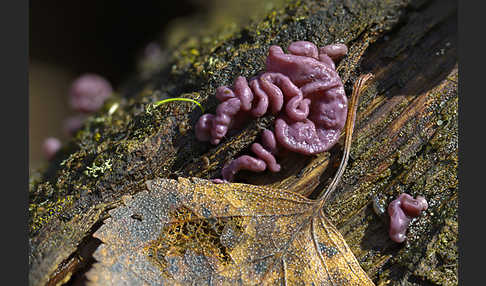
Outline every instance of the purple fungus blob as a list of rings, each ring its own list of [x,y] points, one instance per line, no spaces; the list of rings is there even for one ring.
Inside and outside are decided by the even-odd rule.
[[[265,129],[262,133],[262,143],[265,149],[269,151],[271,154],[276,155],[278,152],[278,147],[275,136],[273,132],[267,129]]]
[[[292,43],[291,43],[288,48],[289,53],[296,55],[304,56],[313,58],[318,59],[319,52],[318,51],[317,47],[312,43],[305,41],[297,41]]]
[[[48,160],[52,160],[52,159],[57,152],[61,147],[61,143],[60,140],[54,137],[49,137],[44,140],[42,148],[44,154]]]
[[[341,58],[348,53],[348,49],[346,45],[342,44],[331,44],[333,45],[328,45],[323,47],[319,49],[319,55],[324,54],[328,56],[335,61],[339,60]]]
[[[240,109],[241,105],[241,101],[237,98],[231,98],[219,104],[216,111],[216,115],[213,119],[211,126],[211,136],[210,142],[215,145],[219,143],[221,139],[225,136],[230,126],[233,117],[237,114]]]
[[[214,115],[210,114],[203,114],[199,119],[196,125],[196,128],[195,132],[196,138],[200,141],[209,141],[211,138],[211,132],[212,124],[214,117]]]
[[[253,143],[251,147],[252,152],[259,158],[261,158],[266,164],[271,172],[279,172],[281,167],[280,166],[276,161],[275,157],[273,156],[271,152],[265,149],[261,144],[257,143]]]
[[[76,115],[68,118],[64,120],[63,125],[63,129],[64,133],[70,136],[74,135],[76,131],[78,131],[83,125],[86,118],[86,116],[84,115]]]
[[[419,196],[415,199],[411,196],[405,193],[399,195],[397,199],[393,200],[388,207],[388,213],[390,217],[390,222],[389,235],[392,240],[398,243],[402,243],[406,238],[406,232],[409,225],[412,219],[419,216],[422,212],[428,208],[428,204],[425,198],[421,196]]]
[[[231,129],[238,127],[248,116],[260,117],[269,112],[276,115],[274,131],[265,130],[262,135],[262,144],[254,143],[251,149],[257,158],[245,155],[236,159],[224,167],[222,171],[223,180],[231,181],[239,170],[263,171],[268,167],[271,172],[278,172],[280,168],[275,159],[278,150],[287,150],[307,155],[317,154],[328,150],[336,143],[345,124],[347,112],[347,99],[341,79],[335,69],[335,62],[344,56],[348,50],[344,44],[333,44],[319,48],[313,43],[306,41],[295,41],[288,46],[288,55],[278,46],[270,46],[265,71],[247,81],[244,77],[237,77],[232,87],[222,86],[217,89],[216,96],[220,103],[216,110],[216,115],[206,114],[201,116],[195,127],[197,140],[218,144]]]
[[[251,156],[247,155],[243,155],[234,160],[231,161],[228,165],[223,168],[222,172],[223,180],[228,181],[232,181],[234,176],[238,171],[243,169],[252,171],[257,172],[263,172],[266,168],[266,164],[263,160],[255,158]]]
[[[91,113],[96,111],[101,108],[105,100],[111,96],[113,89],[110,83],[104,78],[95,74],[84,74],[76,79],[72,84],[69,91],[70,106],[76,111],[86,113]]]

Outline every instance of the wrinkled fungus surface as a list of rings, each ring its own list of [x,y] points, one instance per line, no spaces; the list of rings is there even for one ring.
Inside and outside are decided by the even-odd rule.
[[[75,80],[70,87],[69,94],[70,104],[73,109],[80,112],[87,113],[95,112],[97,110],[101,107],[106,99],[111,96],[113,89],[110,83],[104,78],[95,74],[84,74]]]
[[[419,196],[415,199],[411,196],[405,193],[399,195],[399,197],[391,202],[388,207],[388,213],[390,217],[390,222],[389,235],[392,240],[398,243],[405,241],[406,237],[406,231],[412,219],[419,216],[422,212],[428,208],[428,204],[425,198],[421,196]]]
[[[248,80],[241,76],[236,78],[232,87],[222,86],[217,89],[216,98],[221,102],[216,109],[216,114],[204,114],[196,124],[196,137],[201,141],[208,141],[212,144],[219,144],[229,130],[237,128],[248,116],[260,117],[269,112],[277,116],[273,132],[265,129],[262,135],[262,144],[254,143],[251,148],[256,157],[244,155],[227,164],[222,171],[223,180],[231,181],[236,173],[240,170],[264,171],[267,167],[272,173],[281,170],[275,158],[280,148],[307,155],[316,154],[329,150],[337,141],[346,121],[347,107],[347,100],[341,79],[336,71],[334,63],[347,53],[347,47],[342,44],[334,44],[319,48],[315,44],[305,41],[297,41],[288,46],[288,55],[278,46],[271,46],[266,62],[266,71]]]

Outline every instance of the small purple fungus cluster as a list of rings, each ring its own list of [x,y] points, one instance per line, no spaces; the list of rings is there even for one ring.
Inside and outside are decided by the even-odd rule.
[[[73,135],[83,124],[88,114],[95,112],[101,108],[106,99],[107,99],[113,94],[113,89],[110,83],[103,77],[99,75],[90,73],[86,73],[78,77],[71,85],[68,95],[71,108],[75,111],[81,113],[70,117],[64,121],[64,131],[69,135]]]
[[[95,74],[84,74],[76,79],[72,84],[69,93],[70,105],[73,110],[84,113],[91,113],[96,111],[101,108],[105,100],[110,97],[113,91],[111,84],[104,78]]]
[[[113,89],[111,85],[104,77],[92,73],[88,73],[80,76],[72,82],[68,95],[70,107],[75,111],[81,114],[74,115],[64,120],[63,127],[64,132],[68,135],[72,135],[81,128],[88,114],[92,113],[100,109],[105,101],[107,99],[112,95]],[[45,140],[43,147],[44,154],[50,161],[61,146],[60,141],[56,138],[50,137]]]
[[[405,241],[406,237],[406,231],[412,219],[419,216],[422,212],[428,208],[428,204],[425,198],[421,196],[417,196],[415,200],[413,197],[405,193],[401,193],[398,197],[389,204],[388,209],[388,213],[390,217],[390,222],[389,235],[392,240],[398,243]]]
[[[51,160],[57,152],[61,147],[61,143],[60,140],[54,137],[49,137],[45,139],[43,143],[42,149],[45,155],[48,160]]]
[[[74,135],[74,133],[82,127],[86,118],[86,115],[82,114],[78,114],[80,115],[75,115],[71,116],[64,120],[63,125],[63,129],[64,133],[70,136]]]
[[[264,130],[262,134],[262,144],[256,142],[250,147],[256,157],[244,155],[232,161],[222,169],[223,180],[231,181],[237,172],[244,169],[259,172],[264,171],[267,167],[272,172],[280,172],[280,166],[274,157],[283,149],[307,155],[320,153],[328,150],[336,143],[345,124],[347,112],[347,100],[341,79],[335,69],[335,62],[348,53],[345,44],[331,44],[318,49],[315,44],[305,41],[298,41],[290,44],[287,55],[280,46],[271,46],[266,62],[266,71],[248,80],[241,76],[236,78],[232,87],[222,86],[217,89],[216,98],[221,102],[216,109],[216,114],[203,114],[196,125],[196,138],[201,141],[208,141],[216,146],[230,130],[237,128],[249,117],[261,117],[269,111],[277,116],[274,131]]]

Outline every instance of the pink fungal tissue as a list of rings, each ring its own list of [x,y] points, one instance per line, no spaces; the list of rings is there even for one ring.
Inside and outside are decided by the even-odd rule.
[[[80,129],[88,115],[95,112],[101,108],[106,100],[113,94],[113,88],[109,81],[100,75],[90,73],[86,73],[75,79],[71,85],[69,92],[69,99],[70,107],[75,111],[80,112],[80,114],[72,116],[65,120],[63,126],[64,132],[68,135],[74,135],[76,131]]]
[[[48,160],[52,160],[55,155],[60,148],[61,150],[61,144],[60,140],[54,137],[47,137],[43,142],[42,149],[44,154]]]
[[[392,240],[398,243],[405,241],[406,237],[406,231],[412,219],[419,216],[422,212],[428,208],[428,204],[425,198],[421,196],[417,196],[416,199],[405,193],[401,193],[398,197],[389,204],[388,209],[388,213],[390,217],[390,222],[389,235]]]
[[[70,105],[75,110],[84,113],[91,113],[97,111],[103,104],[106,99],[111,96],[113,89],[110,83],[103,77],[96,74],[89,74],[89,73],[81,76],[73,82],[69,91]]]
[[[251,150],[256,156],[243,155],[226,164],[222,170],[223,181],[216,178],[215,182],[232,181],[237,172],[244,169],[259,172],[268,169],[272,172],[279,172],[281,167],[277,162],[275,157],[283,149],[307,155],[317,154],[328,150],[336,143],[345,124],[347,112],[347,99],[341,79],[335,69],[335,62],[348,53],[345,44],[332,44],[319,48],[309,41],[297,41],[290,44],[287,54],[278,46],[271,46],[266,61],[265,71],[248,80],[241,76],[236,78],[232,87],[222,86],[216,90],[216,98],[221,102],[216,109],[216,114],[205,114],[200,117],[195,127],[195,133],[198,140],[207,141],[215,145],[221,141],[229,130],[236,128],[248,117],[260,117],[268,112],[277,115],[273,131],[267,129],[262,132],[261,143],[252,143]]]

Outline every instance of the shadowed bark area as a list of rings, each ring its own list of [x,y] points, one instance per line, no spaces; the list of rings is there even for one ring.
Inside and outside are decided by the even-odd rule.
[[[89,119],[84,127],[39,176],[31,178],[30,195],[30,231],[29,276],[31,285],[51,285],[79,278],[90,264],[90,255],[99,242],[90,237],[107,216],[108,210],[121,205],[123,196],[143,191],[145,181],[159,177],[165,178],[186,177],[219,178],[222,166],[236,156],[249,153],[250,144],[258,140],[260,131],[273,125],[273,116],[267,116],[251,121],[243,130],[227,138],[218,146],[197,142],[192,128],[201,114],[199,107],[188,102],[172,102],[153,109],[149,107],[151,103],[169,97],[186,97],[200,101],[208,112],[214,113],[217,103],[214,94],[218,86],[230,84],[237,75],[249,77],[261,71],[270,45],[277,44],[285,48],[294,40],[309,40],[320,46],[338,41],[348,44],[350,54],[337,65],[349,96],[354,81],[360,73],[371,72],[375,74],[375,83],[360,99],[350,162],[342,180],[325,210],[327,216],[342,234],[363,268],[376,285],[457,285],[457,223],[458,187],[456,171],[458,162],[457,151],[458,132],[457,111],[458,98],[457,35],[457,5],[455,1],[304,1],[288,1],[248,26],[238,27],[233,34],[220,36],[190,36],[170,52],[168,58],[155,69],[136,75],[104,109]],[[278,174],[241,172],[236,179],[240,182],[283,188],[313,197],[325,189],[337,168],[343,147],[339,144],[328,152],[314,157],[291,154],[278,160],[283,170]],[[386,214],[374,213],[372,205],[378,210],[383,209],[401,192],[426,196],[430,209],[412,222],[406,243],[397,244],[388,239]],[[114,105],[119,105],[113,114],[106,112]]]

